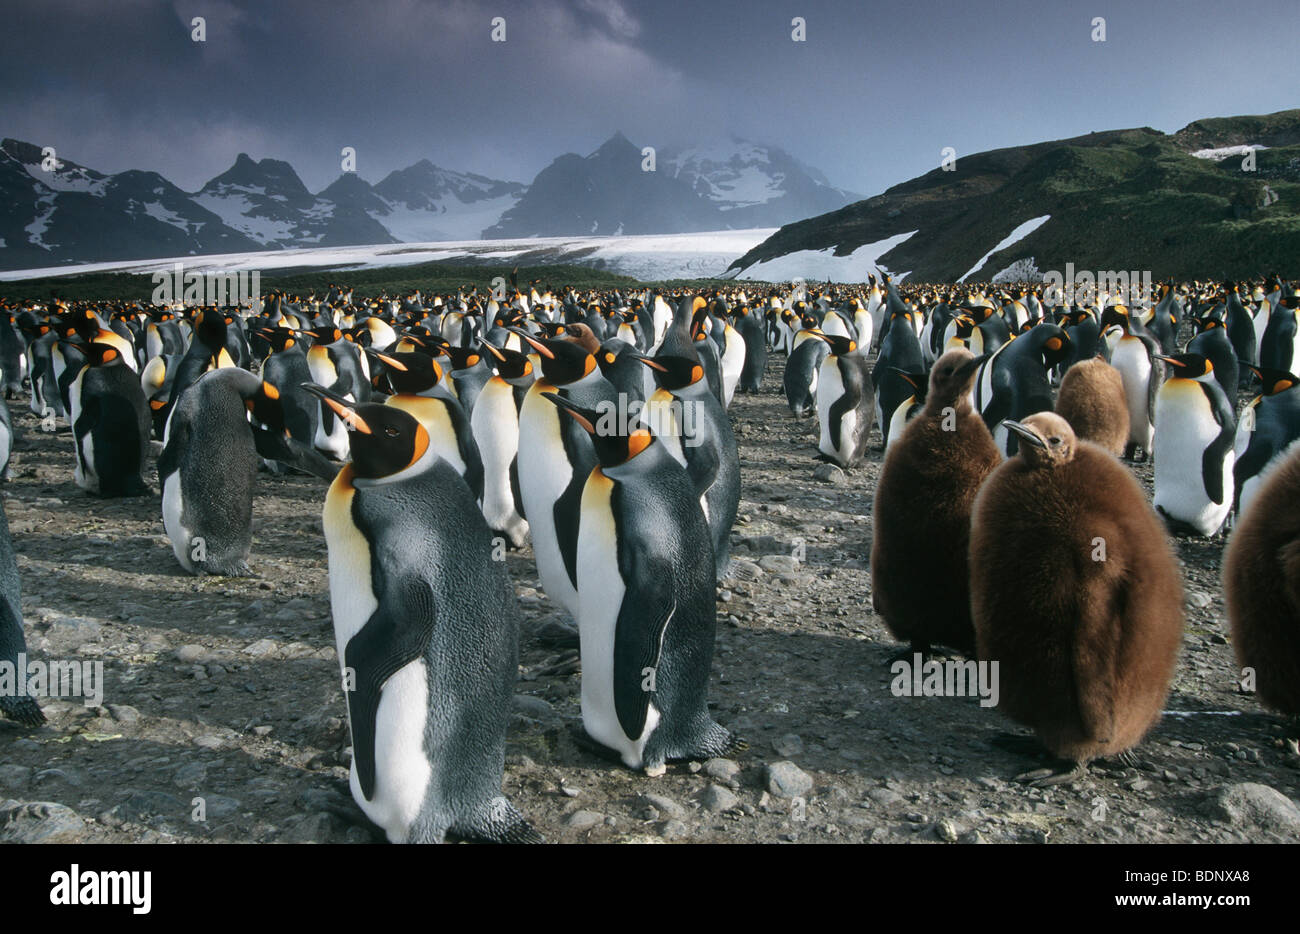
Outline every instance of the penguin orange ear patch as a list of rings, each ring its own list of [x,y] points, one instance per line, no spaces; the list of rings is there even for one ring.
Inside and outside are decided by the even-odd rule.
[[[262,389],[263,393],[268,399],[275,400],[279,399],[280,394],[277,388],[273,385],[264,381],[262,385]]]
[[[116,350],[110,348],[103,351],[102,356],[102,362],[106,363],[116,359],[118,355]]]
[[[1050,338],[1046,341],[1046,346],[1049,350],[1056,351],[1060,349],[1062,345],[1060,338],[1055,336]]]
[[[629,460],[643,451],[651,444],[653,437],[649,432],[643,429],[638,429],[631,434],[628,438],[628,458]]]
[[[606,351],[605,355],[605,361],[608,365],[614,363],[616,358],[615,354]]]

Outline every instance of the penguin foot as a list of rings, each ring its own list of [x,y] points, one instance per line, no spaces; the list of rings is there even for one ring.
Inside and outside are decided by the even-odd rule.
[[[720,758],[727,758],[748,751],[750,747],[749,741],[733,732]]]
[[[1087,764],[1070,762],[1054,768],[1042,768],[1019,774],[1011,780],[1038,788],[1070,783],[1084,777],[1088,774]]]
[[[32,727],[38,727],[46,723],[46,717],[38,704],[33,698],[27,697],[22,698],[0,697],[0,713],[22,725]]]
[[[594,739],[588,734],[580,723],[569,724],[568,731],[570,737],[579,749],[601,759],[623,765],[623,758],[618,752]]]

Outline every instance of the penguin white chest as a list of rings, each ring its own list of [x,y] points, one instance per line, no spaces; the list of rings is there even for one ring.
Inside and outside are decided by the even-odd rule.
[[[1155,405],[1156,442],[1153,503],[1168,515],[1190,525],[1203,535],[1212,535],[1219,529],[1231,508],[1234,489],[1233,477],[1234,451],[1228,446],[1221,464],[1205,465],[1205,451],[1222,432],[1209,401],[1198,384],[1190,380],[1175,379],[1165,384],[1158,393]],[[1206,468],[1219,471],[1222,487],[1222,502],[1215,503],[1207,493]]]
[[[612,509],[613,482],[598,471],[594,471],[584,490],[577,553],[579,604],[578,618],[582,666],[581,705],[584,727],[592,738],[619,753],[625,764],[634,769],[641,766],[644,747],[659,722],[660,714],[651,702],[642,735],[631,739],[624,732],[617,715],[615,697],[619,687],[615,682],[614,651],[617,623],[627,591],[618,563],[618,534]]]
[[[514,407],[512,388],[497,376],[485,383],[471,414],[471,427],[479,449],[484,471],[483,514],[492,528],[506,531],[516,538],[515,544],[521,544],[528,525],[517,513],[510,481],[510,466],[518,453],[519,435],[518,415]]]
[[[194,564],[191,558],[192,540],[192,533],[183,523],[182,519],[184,507],[181,478],[181,473],[179,469],[166,476],[163,481],[162,511],[165,529],[179,563],[189,572],[194,573]]]

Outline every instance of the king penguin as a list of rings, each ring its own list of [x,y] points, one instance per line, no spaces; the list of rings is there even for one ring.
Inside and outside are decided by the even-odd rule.
[[[501,793],[510,702],[517,676],[518,619],[504,563],[492,560],[493,538],[472,496],[451,466],[434,452],[422,423],[393,405],[360,404],[353,408],[323,394],[322,399],[352,432],[351,461],[332,482],[323,510],[337,655],[343,674],[353,752],[349,783],[355,802],[393,843],[441,843],[447,835],[496,842],[540,842],[540,837]]]
[[[479,391],[474,410],[470,417],[472,431],[482,459],[484,476],[483,514],[494,533],[503,534],[514,548],[522,547],[528,535],[528,524],[523,515],[518,476],[519,420],[517,400],[521,391],[531,386],[534,380],[533,366],[527,355],[513,350],[498,348],[479,338],[483,353],[492,363],[492,374]]]
[[[1070,779],[1091,759],[1123,753],[1135,746],[1158,721],[1174,670],[1183,627],[1183,595],[1178,566],[1165,533],[1133,474],[1108,452],[1089,442],[1077,440],[1068,423],[1056,413],[1043,412],[1006,426],[1020,437],[1019,453],[994,470],[974,500],[970,548],[971,604],[979,660],[999,664],[1000,709],[1014,720],[1031,727],[1047,750],[1075,766],[1032,778],[1046,785]],[[1011,542],[1018,556],[1014,578],[1007,580],[1005,560]]]
[[[74,469],[74,481],[84,490],[104,497],[141,496],[150,492],[142,477],[148,454],[152,420],[139,377],[123,360],[121,352],[114,346],[97,342],[85,346],[86,362],[74,379],[69,390],[70,414],[76,457]]]
[[[599,462],[585,480],[578,524],[578,618],[582,666],[581,707],[585,734],[612,757],[650,776],[663,775],[668,761],[723,756],[741,746],[732,733],[714,721],[708,710],[707,691],[715,638],[715,583],[709,530],[692,483],[685,470],[647,429],[621,425],[617,434],[597,431],[598,413],[550,392],[545,395],[591,438]]]
[[[866,359],[852,338],[822,336],[831,348],[819,367],[817,398],[817,407],[820,430],[819,449],[822,459],[836,464],[844,469],[850,469],[860,464],[864,458],[873,421],[876,413],[872,383]]]
[[[1300,437],[1300,378],[1291,373],[1255,367],[1255,375],[1261,379],[1262,392],[1244,408],[1238,421],[1234,445],[1235,459],[1233,471],[1238,514],[1244,515],[1264,479],[1289,456]]]
[[[1234,486],[1233,474],[1236,425],[1235,410],[1215,378],[1211,362],[1200,354],[1184,354],[1160,358],[1172,368],[1171,376],[1157,392],[1155,408],[1155,435],[1154,506],[1173,530],[1211,536],[1218,532],[1231,511]]]
[[[873,607],[897,640],[910,642],[912,651],[928,654],[932,645],[947,646],[969,655],[974,653],[974,635],[970,614],[968,556],[971,507],[982,481],[1002,460],[989,429],[971,407],[968,393],[982,359],[963,349],[945,351],[932,367],[924,410],[910,421],[889,447],[882,466],[874,498],[871,566]]]

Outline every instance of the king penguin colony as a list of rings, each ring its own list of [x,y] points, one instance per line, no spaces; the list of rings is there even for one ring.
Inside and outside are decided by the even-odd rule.
[[[1059,767],[1020,775],[1041,784],[1073,777],[1093,759],[1130,755],[1160,720],[1183,632],[1182,586],[1170,538],[1231,537],[1222,572],[1238,663],[1256,677],[1260,702],[1281,715],[1300,715],[1299,402],[1300,294],[1285,280],[1163,283],[1156,295],[1100,290],[1068,300],[1037,285],[923,285],[874,276],[859,286],[580,290],[510,277],[510,288],[363,297],[340,285],[306,296],[274,291],[243,309],[92,301],[3,303],[0,351],[7,400],[26,392],[34,423],[0,403],[0,467],[6,480],[25,431],[71,432],[68,480],[95,497],[153,497],[180,572],[196,575],[256,575],[259,469],[320,485],[330,598],[352,752],[348,786],[369,827],[394,842],[538,842],[543,836],[503,792],[503,768],[522,635],[503,553],[517,549],[534,568],[557,616],[534,637],[573,654],[566,671],[581,669],[581,720],[569,732],[579,749],[636,773],[645,790],[675,762],[746,755],[747,742],[716,719],[708,700],[718,599],[730,599],[728,560],[743,493],[734,394],[774,395],[768,372],[781,365],[785,400],[767,413],[802,425],[808,474],[833,485],[858,464],[884,461],[874,492],[870,606],[919,660],[938,650],[1003,666],[1005,714],[1030,728]],[[27,654],[20,590],[40,591],[32,568],[20,572],[23,536],[0,517],[0,667]],[[37,699],[0,694],[0,714],[31,730],[45,722]],[[1133,475],[1154,463],[1154,495]]]

